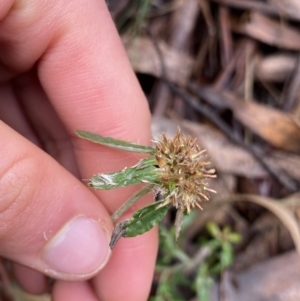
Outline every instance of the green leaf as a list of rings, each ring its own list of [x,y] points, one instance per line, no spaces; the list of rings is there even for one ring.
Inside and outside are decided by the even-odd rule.
[[[224,269],[228,267],[232,264],[233,260],[233,250],[232,245],[228,242],[223,242],[222,246],[221,255],[220,253],[220,258],[222,269]]]
[[[133,237],[144,233],[151,229],[154,225],[161,221],[166,214],[171,205],[160,207],[162,208],[156,208],[164,201],[160,201],[147,206],[142,208],[138,210],[134,213],[132,218],[121,222],[116,225],[113,231],[110,243],[109,245],[112,250],[115,245],[121,237]]]
[[[88,182],[88,186],[89,186],[95,189],[105,190],[128,186],[141,183],[156,183],[158,178],[157,169],[154,165],[156,164],[155,158],[148,158],[142,160],[136,165],[132,167],[127,167],[120,171],[109,173],[104,174],[104,173],[97,174],[92,177]]]
[[[126,227],[124,237],[132,237],[143,234],[144,233],[148,231],[163,219],[170,207],[170,205],[165,206],[158,208],[157,207],[165,201],[163,200],[159,202],[157,202],[142,208],[134,213],[133,218],[129,219],[127,225],[126,223]]]
[[[208,264],[205,262],[201,264],[196,277],[195,283],[194,283],[196,291],[197,296],[197,300],[202,301],[209,301],[210,299],[210,295],[211,287],[213,284],[213,279],[211,278]]]
[[[208,231],[211,235],[212,236],[215,238],[221,237],[220,236],[221,232],[218,226],[218,225],[213,222],[208,222],[206,225],[206,227]]]
[[[100,135],[84,131],[75,131],[76,135],[80,137],[81,138],[91,141],[95,143],[103,145],[117,149],[131,152],[146,153],[154,154],[155,153],[155,149],[151,147],[140,145],[125,141],[112,138],[113,137],[104,137]]]
[[[242,236],[238,233],[233,233],[235,232],[228,234],[227,238],[229,242],[234,243],[240,243],[242,240]]]

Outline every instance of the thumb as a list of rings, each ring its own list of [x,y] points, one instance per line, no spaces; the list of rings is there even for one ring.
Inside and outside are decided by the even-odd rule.
[[[14,261],[30,267],[55,278],[68,280],[89,278],[95,274],[105,265],[110,254],[109,239],[112,228],[109,215],[97,198],[78,180],[70,174],[53,159],[45,153],[0,121],[0,135],[2,143],[0,150],[0,255]]]

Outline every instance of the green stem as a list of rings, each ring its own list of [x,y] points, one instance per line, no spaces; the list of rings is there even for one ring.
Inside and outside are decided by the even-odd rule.
[[[153,188],[155,185],[153,184],[151,184],[146,186],[137,192],[120,207],[115,211],[111,217],[113,221],[114,222],[120,218],[133,204],[143,196],[150,192]]]

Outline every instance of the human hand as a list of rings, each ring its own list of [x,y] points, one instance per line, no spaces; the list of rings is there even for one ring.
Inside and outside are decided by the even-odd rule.
[[[139,301],[147,299],[151,282],[157,247],[157,235],[155,230],[135,238],[121,240],[110,255],[108,244],[113,226],[109,215],[133,193],[133,188],[110,191],[91,191],[81,183],[80,179],[88,178],[96,173],[116,170],[137,162],[136,154],[120,152],[93,144],[75,137],[74,131],[80,129],[143,144],[148,144],[150,116],[145,98],[137,82],[105,4],[104,0],[49,1],[45,0],[2,0],[0,6],[0,133],[1,140],[0,160],[0,255],[13,261],[16,278],[24,289],[33,293],[41,293],[47,290],[47,275],[59,279],[54,285],[52,295],[54,301],[66,300],[105,301],[124,300]]]

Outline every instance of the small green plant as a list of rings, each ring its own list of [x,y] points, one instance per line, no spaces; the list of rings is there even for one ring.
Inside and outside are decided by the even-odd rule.
[[[159,255],[156,267],[156,272],[159,277],[158,284],[155,295],[148,301],[161,301],[176,300],[174,301],[186,300],[185,294],[191,295],[194,294],[199,301],[206,301],[210,300],[210,291],[214,281],[214,276],[220,276],[225,269],[230,267],[233,261],[233,245],[241,241],[241,237],[238,233],[232,232],[228,226],[221,229],[214,222],[209,222],[206,226],[208,231],[209,237],[199,239],[198,243],[200,248],[192,257],[179,248],[176,248],[175,242],[172,238],[174,231],[173,226],[169,229],[162,225],[159,226],[160,232],[160,242]],[[183,231],[185,231],[185,226],[183,223]]]
[[[208,222],[206,226],[208,232],[211,236],[211,238],[205,239],[200,239],[199,241],[201,245],[210,248],[211,252],[210,256],[208,256],[198,270],[198,271],[194,286],[195,288],[198,300],[204,301],[209,300],[209,292],[210,288],[213,283],[213,279],[212,276],[216,275],[220,275],[224,270],[228,268],[232,265],[234,256],[234,252],[233,245],[241,241],[241,237],[239,233],[232,232],[231,228],[227,226],[222,229],[216,224],[212,222]]]
[[[209,259],[209,269],[210,273],[215,274],[219,274],[225,269],[231,266],[233,259],[234,250],[233,249],[233,244],[239,243],[241,240],[240,234],[233,232],[229,226],[224,227],[222,230],[218,227],[218,225],[210,221],[206,226],[209,233],[213,238],[205,242],[201,241],[212,250],[212,255]]]
[[[175,237],[178,238],[184,215],[189,214],[192,208],[197,207],[202,210],[200,203],[209,200],[209,192],[216,192],[208,187],[207,179],[216,177],[214,169],[206,168],[211,164],[207,159],[206,151],[201,149],[196,143],[196,139],[193,139],[189,136],[184,136],[179,129],[174,139],[167,139],[163,133],[159,140],[154,140],[155,148],[136,144],[116,139],[109,137],[105,137],[87,132],[81,131],[75,132],[78,136],[96,143],[125,151],[147,153],[151,156],[141,160],[135,165],[116,172],[95,174],[88,182],[88,186],[97,189],[112,189],[142,183],[147,184],[141,190],[136,193],[115,212],[112,216],[114,222],[135,203],[139,199],[146,194],[152,191],[156,194],[157,198],[156,202],[138,210],[133,214],[132,218],[119,223],[115,227],[110,244],[111,249],[121,237],[131,237],[145,233],[162,220],[168,211],[173,206],[177,210],[175,222]]]

